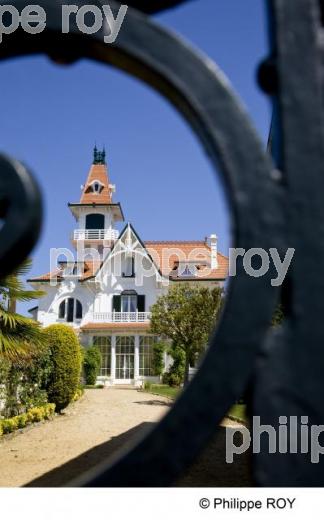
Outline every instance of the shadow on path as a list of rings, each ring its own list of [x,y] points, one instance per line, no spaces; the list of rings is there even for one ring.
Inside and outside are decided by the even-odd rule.
[[[226,439],[226,427],[218,427],[213,438],[198,459],[175,485],[179,487],[242,487],[253,486],[250,461],[251,456],[250,452],[235,456],[233,464],[227,464],[225,459]],[[139,425],[116,437],[85,452],[79,456],[28,483],[26,487],[57,487],[65,485],[85,472],[120,450],[126,448],[147,432],[154,424],[149,422],[144,422]],[[234,439],[236,444],[240,445],[242,441],[240,432],[236,432]]]
[[[120,435],[119,435],[104,443],[98,445],[83,453],[77,457],[60,466],[48,472],[28,483],[25,487],[59,487],[67,484],[84,473],[112,455],[115,455],[119,450],[128,448],[129,443],[133,444],[137,438],[141,438],[147,431],[151,429],[154,423],[144,422]]]
[[[144,405],[159,406],[163,406],[172,407],[174,403],[173,401],[168,402],[157,399],[151,399],[153,400],[145,401],[134,401],[134,404]]]

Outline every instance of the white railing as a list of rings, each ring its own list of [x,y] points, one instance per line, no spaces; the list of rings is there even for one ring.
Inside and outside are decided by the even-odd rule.
[[[132,323],[147,322],[150,320],[151,314],[150,312],[118,312],[102,313],[93,313],[92,319],[90,318],[91,321],[99,323]]]
[[[76,240],[117,240],[119,235],[118,230],[112,229],[76,229],[73,234],[73,239]]]

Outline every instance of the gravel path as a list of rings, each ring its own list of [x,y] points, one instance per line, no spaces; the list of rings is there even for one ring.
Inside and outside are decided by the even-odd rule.
[[[129,446],[168,411],[172,403],[166,398],[136,391],[135,389],[110,389],[87,390],[80,401],[70,406],[64,414],[50,421],[30,426],[24,430],[1,438],[0,443],[0,486],[61,486],[103,460],[103,458]],[[193,474],[186,484],[183,482],[179,485],[204,485],[196,481],[202,478],[196,465]],[[242,475],[240,475],[240,482],[235,485],[242,485]],[[223,446],[221,447],[222,459],[224,454]]]

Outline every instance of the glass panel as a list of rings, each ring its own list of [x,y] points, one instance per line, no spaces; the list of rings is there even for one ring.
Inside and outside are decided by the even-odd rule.
[[[153,357],[153,346],[157,341],[157,337],[153,336],[141,336],[139,346],[139,375],[144,376],[154,376]]]
[[[93,338],[93,344],[98,347],[101,353],[102,357],[102,365],[100,371],[100,376],[110,377],[111,373],[111,336],[99,336]]]
[[[136,312],[137,308],[137,295],[122,295],[121,298],[121,308],[122,312]]]
[[[130,310],[130,312],[136,312],[137,308],[137,296],[135,295],[129,297],[130,302],[129,306]]]
[[[135,340],[135,336],[116,336],[116,379],[134,379],[134,360]]]
[[[65,317],[65,312],[66,300],[62,301],[59,307],[59,316],[58,314],[59,319],[64,319]]]
[[[129,296],[122,296],[121,299],[121,311],[124,312],[129,312]]]
[[[68,301],[67,317],[66,321],[69,322],[73,322],[74,320],[74,300],[73,298],[69,298]]]
[[[134,260],[133,257],[126,257],[125,260],[125,270],[124,275],[127,277],[132,277],[134,269],[133,268],[134,264]]]
[[[82,306],[79,300],[76,300],[76,319],[82,319]]]

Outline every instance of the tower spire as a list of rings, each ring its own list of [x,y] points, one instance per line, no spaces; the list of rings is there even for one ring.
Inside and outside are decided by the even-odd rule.
[[[98,150],[96,144],[93,150],[93,164],[106,164],[106,155],[105,146],[102,151],[100,151]]]

